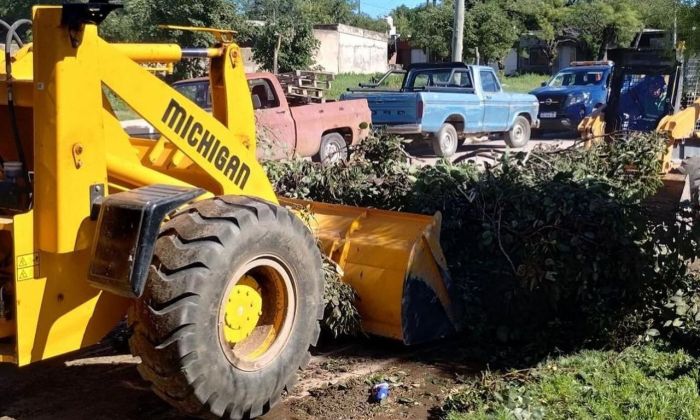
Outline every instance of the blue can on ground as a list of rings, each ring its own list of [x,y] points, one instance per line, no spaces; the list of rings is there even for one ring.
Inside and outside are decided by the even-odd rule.
[[[375,385],[372,389],[372,400],[375,402],[380,402],[388,398],[389,394],[389,384],[385,382]]]

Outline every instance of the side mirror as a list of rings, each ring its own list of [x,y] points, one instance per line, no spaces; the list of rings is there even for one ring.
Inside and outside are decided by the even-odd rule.
[[[541,87],[543,87],[547,86],[547,82],[545,81],[544,80],[541,84]]]

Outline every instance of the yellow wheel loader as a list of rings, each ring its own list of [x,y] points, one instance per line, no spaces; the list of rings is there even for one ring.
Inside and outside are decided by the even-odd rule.
[[[677,203],[680,198],[693,198],[694,205],[700,205],[698,199],[698,189],[700,185],[700,158],[686,156],[683,150],[686,142],[696,143],[700,136],[698,125],[700,118],[700,98],[682,107],[683,67],[677,58],[675,50],[663,50],[636,48],[622,48],[609,50],[609,58],[616,63],[609,86],[609,96],[607,105],[594,111],[592,115],[583,119],[578,128],[581,137],[587,144],[632,131],[648,132],[655,131],[664,135],[667,140],[666,152],[661,156],[664,186],[660,195],[674,197],[669,201]],[[674,149],[679,153],[676,160],[684,160],[683,165],[674,162]],[[686,182],[690,188],[684,190]],[[672,169],[681,169],[680,173]]]
[[[336,263],[359,295],[358,304],[365,332],[411,344],[443,337],[457,328],[445,261],[439,242],[440,218],[307,202],[281,202],[255,157],[255,129],[253,108],[240,50],[227,31],[208,30],[218,41],[209,48],[186,49],[176,45],[108,43],[98,36],[98,26],[117,5],[95,2],[34,7],[32,21],[21,21],[8,28],[6,52],[0,63],[0,152],[3,168],[0,189],[0,361],[23,366],[96,344],[126,316],[131,330],[130,348],[142,361],[138,369],[159,396],[187,414],[231,418],[254,417],[265,413],[295,381],[296,371],[309,360],[309,348],[316,343],[323,314],[322,254]],[[145,67],[154,63],[168,66],[188,57],[208,58],[213,108],[210,114],[165,84]],[[116,96],[161,134],[157,140],[130,138],[121,126],[109,98]],[[32,42],[11,53],[9,46],[20,26],[32,24]],[[313,213],[310,230],[290,208],[309,207]]]

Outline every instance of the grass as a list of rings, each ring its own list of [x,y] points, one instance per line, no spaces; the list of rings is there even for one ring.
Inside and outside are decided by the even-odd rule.
[[[337,74],[335,79],[332,83],[331,88],[327,93],[327,99],[338,99],[342,93],[344,93],[349,88],[357,88],[360,83],[369,83],[374,81],[373,79],[378,80],[383,75],[382,73],[366,74],[347,73]],[[392,75],[391,79],[389,79],[389,84],[384,86],[384,88],[400,88],[402,81],[402,76],[396,75]]]
[[[140,119],[139,115],[134,112],[121,98],[117,96],[114,92],[107,88],[103,88],[103,91],[115,114],[120,121],[130,120],[135,119]]]
[[[668,348],[660,344],[647,344],[640,347],[632,347],[620,353],[609,351],[586,351],[548,361],[530,371],[501,374],[487,374],[479,381],[469,385],[450,398],[446,406],[446,418],[450,420],[475,419],[510,419],[514,418],[581,419],[593,418],[616,419],[691,419],[700,418],[700,406],[698,360],[682,350]]]
[[[548,76],[537,74],[524,74],[519,76],[507,77],[500,77],[503,85],[503,89],[508,92],[527,93],[536,88],[541,86],[541,82],[548,80]]]
[[[332,84],[331,89],[327,94],[327,98],[332,99],[338,99],[342,93],[348,89],[357,87],[359,83],[367,83],[372,81],[372,78],[377,78],[381,77],[381,73],[373,74],[362,74],[347,73],[343,74],[338,74]],[[542,82],[548,79],[547,76],[536,74],[525,74],[520,76],[508,77],[501,77],[504,90],[508,92],[527,93],[540,86]],[[396,88],[400,87],[401,80],[397,78],[391,81],[393,82],[388,86]]]

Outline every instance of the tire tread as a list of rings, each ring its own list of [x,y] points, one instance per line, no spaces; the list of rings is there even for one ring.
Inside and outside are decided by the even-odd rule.
[[[264,413],[279,399],[280,395],[271,395],[261,406],[250,406],[229,401],[215,389],[206,389],[206,363],[200,359],[195,338],[196,323],[187,320],[186,308],[191,305],[198,305],[202,299],[197,290],[216,266],[220,251],[243,230],[260,223],[275,223],[288,226],[298,232],[305,231],[305,246],[317,246],[305,226],[287,210],[260,200],[245,197],[229,196],[202,201],[177,214],[163,226],[157,241],[154,262],[150,269],[147,287],[143,297],[136,301],[129,314],[129,325],[134,331],[129,341],[131,352],[143,359],[137,370],[160,397],[183,412],[193,416],[210,415],[231,418],[256,417]],[[320,331],[320,325],[316,322],[309,336],[308,347],[316,345]],[[323,315],[319,298],[318,308],[313,308],[316,321]],[[283,388],[290,389],[297,376],[292,374]],[[305,355],[297,368],[302,369],[310,358]],[[317,284],[315,292],[320,293],[322,286]],[[315,263],[320,268],[320,259]]]

